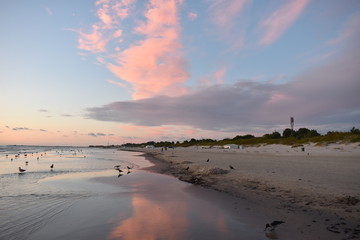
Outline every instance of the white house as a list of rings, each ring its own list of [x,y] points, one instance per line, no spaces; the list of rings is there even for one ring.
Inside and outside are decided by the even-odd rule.
[[[226,144],[225,146],[224,144],[224,149],[240,149],[238,148],[242,149],[242,146],[240,146],[236,144]]]
[[[146,145],[145,148],[150,149],[154,149],[156,147],[153,145]]]

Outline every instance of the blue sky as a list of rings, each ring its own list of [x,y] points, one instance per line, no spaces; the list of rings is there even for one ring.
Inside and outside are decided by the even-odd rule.
[[[155,0],[145,1],[125,0],[73,1],[35,0],[31,1],[7,0],[0,3],[0,26],[2,31],[0,65],[0,101],[0,144],[59,144],[78,145],[135,142],[151,140],[179,140],[204,137],[221,138],[250,133],[260,135],[276,130],[281,131],[288,126],[290,116],[295,117],[295,127],[314,128],[324,133],[331,130],[347,130],[354,126],[359,127],[360,112],[358,91],[360,87],[359,54],[360,2],[355,0],[344,1],[324,0],[259,1],[251,0]]]

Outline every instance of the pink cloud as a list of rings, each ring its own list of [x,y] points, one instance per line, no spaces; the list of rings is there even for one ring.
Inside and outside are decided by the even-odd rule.
[[[360,25],[360,12],[357,12],[349,17],[348,22],[347,20],[344,26],[339,33],[337,37],[328,41],[329,44],[332,45],[339,43],[346,40],[350,38],[357,33],[359,33]]]
[[[227,68],[225,67],[223,67],[216,72],[215,73],[214,75],[216,83],[219,84],[223,83],[224,81],[224,76],[227,70]]]
[[[126,88],[128,86],[126,84],[116,81],[112,80],[108,80],[106,81],[112,84],[116,85],[123,88]]]
[[[247,6],[253,1],[249,0],[214,0],[210,6],[209,11],[212,21],[216,26],[218,31],[217,36],[226,41],[230,49],[237,49],[243,47],[246,35],[245,30],[247,28],[246,24],[247,20],[246,18],[246,14],[242,14]]]
[[[78,44],[78,48],[84,50],[94,53],[106,52],[106,47],[109,42],[114,39],[122,36],[122,31],[123,30],[119,29],[120,21],[127,17],[130,5],[135,1],[133,0],[125,0],[119,1],[115,3],[109,0],[100,0],[95,3],[98,8],[96,15],[100,21],[92,25],[91,28],[90,33],[86,33],[82,31],[77,31],[79,34]]]
[[[46,7],[45,6],[45,10],[48,16],[52,16],[53,14],[53,13],[50,8]]]
[[[180,32],[178,12],[179,1],[174,0],[170,1],[156,1],[154,0],[150,2],[144,15],[146,20],[138,25],[135,30],[136,34],[144,35],[145,39],[137,42],[118,54],[115,59],[116,64],[108,64],[108,68],[118,77],[132,84],[134,89],[133,99],[137,99],[149,97],[156,95],[169,95],[174,96],[183,94],[187,92],[186,88],[180,85],[187,80],[189,75],[186,70],[187,64],[181,53]]]
[[[219,26],[222,27],[231,27],[234,23],[234,19],[250,0],[215,0],[210,7],[212,12],[213,17],[213,21]]]
[[[202,85],[209,86],[215,84],[222,84],[224,81],[224,77],[226,73],[227,69],[227,67],[223,66],[224,67],[220,67],[216,72],[215,71],[212,75],[203,77],[204,78],[200,79],[200,84]]]
[[[198,14],[193,12],[189,12],[188,15],[188,19],[192,20],[191,21],[195,20],[198,16]]]
[[[309,2],[311,0],[293,0],[288,2],[280,8],[275,11],[268,17],[260,23],[261,28],[265,31],[260,41],[260,45],[270,45],[280,37],[291,25],[299,16]]]
[[[109,40],[104,37],[101,31],[97,30],[95,26],[94,28],[93,26],[92,33],[84,33],[80,32],[80,37],[78,40],[78,48],[95,53],[102,52],[104,52],[107,44]]]
[[[137,24],[132,33],[138,35],[143,38],[127,46],[114,46],[115,53],[110,55],[105,58],[101,56],[97,58],[99,63],[103,64],[116,76],[132,85],[134,93],[132,98],[137,99],[151,97],[155,95],[164,95],[175,96],[185,94],[188,90],[181,85],[190,77],[187,71],[187,63],[182,54],[182,46],[180,40],[180,27],[178,11],[183,0],[151,0],[145,5],[144,20],[140,21],[134,20]],[[134,0],[123,0],[115,3],[109,0],[100,0],[95,4],[98,8],[96,14],[100,21],[92,25],[92,31],[89,33],[80,33],[78,48],[95,53],[99,53],[106,52],[109,42],[116,40],[118,43],[122,43],[123,29],[120,28],[121,20],[129,16],[129,10]]]

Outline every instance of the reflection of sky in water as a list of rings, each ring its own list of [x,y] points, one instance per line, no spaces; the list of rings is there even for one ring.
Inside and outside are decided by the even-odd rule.
[[[22,223],[12,232],[17,232],[19,236],[27,236],[28,240],[59,239],[84,239],[88,240],[105,239],[113,240],[118,239],[130,240],[157,239],[240,239],[264,239],[264,233],[250,228],[241,219],[230,212],[223,202],[218,201],[220,193],[208,190],[182,182],[172,177],[139,170],[140,167],[146,167],[152,165],[137,153],[120,152],[108,150],[90,149],[84,149],[85,157],[66,155],[58,156],[56,152],[50,152],[38,162],[35,157],[29,158],[28,172],[19,178],[17,173],[9,174],[13,167],[24,161],[24,158],[11,163],[8,158],[2,156],[0,161],[4,165],[8,164],[6,171],[0,175],[7,196],[13,196],[16,202],[2,198],[2,204],[10,209],[2,212],[11,216],[14,220],[6,220],[11,227],[13,222]],[[119,177],[113,165],[121,164],[125,174]],[[133,165],[134,169],[130,174],[126,174],[126,165]],[[55,167],[54,172],[50,172],[49,165],[55,160]],[[21,230],[23,226],[35,226],[25,231]],[[55,213],[49,215],[48,209]],[[34,217],[39,221],[34,223]]]
[[[140,195],[135,194],[132,199],[133,213],[132,217],[120,221],[118,226],[111,232],[108,238],[111,239],[120,239],[118,238],[127,239],[184,239],[184,231],[187,227],[187,222],[185,216],[186,204],[179,202],[168,202],[162,203],[160,207],[158,203],[144,198]]]
[[[196,197],[188,192],[185,188],[193,187],[174,178],[155,174],[144,173],[135,181],[133,181],[136,190],[131,198],[132,214],[130,217],[122,218],[120,213],[119,219],[114,228],[108,236],[108,239],[123,239],[127,240],[144,239],[238,239],[239,235],[251,239],[258,239],[252,234],[247,232],[243,224],[232,215],[207,200]]]

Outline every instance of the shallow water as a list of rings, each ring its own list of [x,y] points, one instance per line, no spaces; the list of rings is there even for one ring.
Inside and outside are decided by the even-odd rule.
[[[137,153],[115,151],[107,149],[74,148],[56,149],[28,147],[21,149],[22,155],[11,161],[12,156],[19,152],[19,147],[12,149],[1,148],[0,157],[0,184],[2,190],[0,194],[0,239],[127,239],[131,240],[138,239],[264,239],[263,229],[252,229],[241,216],[231,213],[231,199],[213,191],[182,182],[170,176],[162,175],[140,170],[143,167],[151,166],[151,163],[147,161]],[[120,163],[124,171],[121,176],[112,167]],[[18,166],[28,169],[24,174],[18,174]],[[126,166],[134,167],[128,175]],[[50,170],[50,164],[54,164],[54,171]],[[36,158],[43,153],[39,160]],[[27,152],[26,159],[23,152]],[[29,161],[27,166],[24,161]]]

